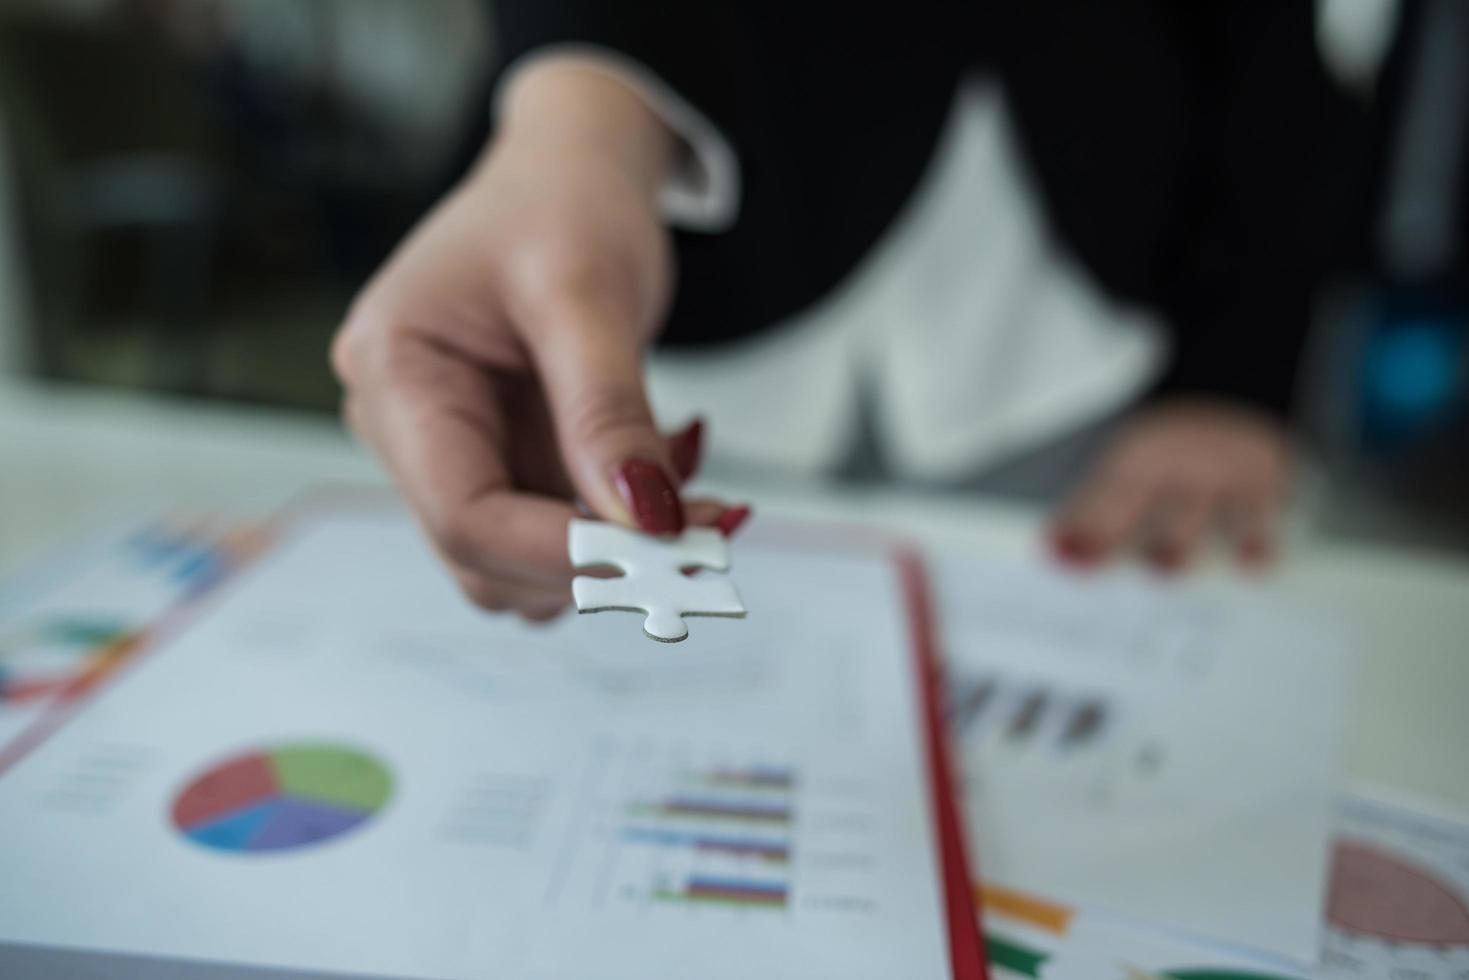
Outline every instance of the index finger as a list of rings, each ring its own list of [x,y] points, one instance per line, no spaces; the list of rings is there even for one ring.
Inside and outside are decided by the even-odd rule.
[[[511,426],[495,394],[493,377],[473,363],[430,344],[414,345],[371,382],[370,390],[357,392],[360,425],[438,550],[451,563],[474,572],[507,577],[542,586],[564,585],[573,574],[566,546],[567,523],[577,514],[570,502],[517,490],[505,461]]]

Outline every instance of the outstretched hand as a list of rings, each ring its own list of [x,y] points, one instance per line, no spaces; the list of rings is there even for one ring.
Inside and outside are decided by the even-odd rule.
[[[356,300],[333,346],[332,363],[346,389],[344,412],[351,427],[380,456],[465,593],[480,605],[543,620],[557,613],[570,599],[566,530],[580,502],[600,517],[656,534],[677,534],[689,522],[729,526],[739,515],[714,501],[684,504],[679,489],[698,461],[699,425],[667,438],[656,429],[643,387],[643,352],[658,328],[672,285],[670,242],[656,210],[656,193],[673,150],[670,135],[636,95],[605,75],[564,59],[529,69],[510,92],[499,136],[475,170],[417,228]]]

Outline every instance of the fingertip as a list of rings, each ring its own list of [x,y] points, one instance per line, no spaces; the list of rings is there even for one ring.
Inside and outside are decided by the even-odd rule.
[[[703,498],[691,498],[684,501],[685,516],[687,524],[692,527],[712,527],[728,508],[727,504],[717,499]]]
[[[1098,542],[1077,528],[1067,526],[1054,529],[1049,537],[1050,549],[1054,557],[1062,563],[1078,569],[1093,567],[1101,561],[1102,550]]]
[[[560,617],[567,607],[562,604],[554,607],[528,608],[520,610],[518,614],[522,620],[535,625],[544,625]]]
[[[717,530],[727,539],[741,529],[752,515],[752,509],[749,504],[731,505],[719,500],[707,498],[693,498],[685,502],[687,522],[690,527],[705,527]]]
[[[1268,537],[1252,536],[1241,540],[1236,549],[1236,557],[1241,566],[1252,571],[1262,571],[1274,564],[1277,556],[1273,542]]]
[[[705,425],[703,417],[696,416],[686,427],[669,439],[669,447],[670,459],[676,475],[681,483],[688,483],[696,473],[702,460],[702,454]]]
[[[1185,570],[1190,560],[1190,553],[1187,548],[1174,544],[1164,544],[1151,547],[1145,553],[1145,557],[1148,563],[1158,572],[1168,576],[1180,574]]]
[[[662,536],[678,535],[686,528],[686,518],[683,504],[673,482],[661,465],[642,459],[630,459],[620,464],[613,476],[614,487],[623,503],[633,526],[645,533]]]
[[[752,507],[748,505],[739,505],[725,510],[713,524],[726,539],[731,538],[748,520],[753,515]]]

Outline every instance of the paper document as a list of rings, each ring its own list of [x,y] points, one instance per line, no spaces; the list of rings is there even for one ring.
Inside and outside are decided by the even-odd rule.
[[[1380,792],[1356,792],[1340,797],[1335,808],[1330,885],[1326,907],[1321,910],[1320,955],[1307,964],[1247,951],[1207,937],[1186,935],[1158,923],[1082,909],[1008,887],[991,885],[983,889],[984,922],[993,978],[1003,980],[1263,980],[1464,980],[1469,976],[1469,820],[1438,815],[1420,803],[1384,799]]]
[[[1464,980],[1469,977],[1469,820],[1452,819],[1370,795],[1357,794],[1344,798],[1339,808],[1330,889],[1322,940],[1320,979],[1401,980]]]
[[[1310,980],[1312,973],[1307,966],[1282,958],[1235,948],[1222,943],[1126,917],[1068,907],[1010,889],[991,886],[985,893],[986,939],[994,980]]]
[[[248,523],[175,515],[126,524],[106,530],[0,584],[0,773],[13,761],[37,726],[127,661],[157,621],[207,592],[242,564],[263,538],[262,528]]]
[[[654,645],[617,617],[567,617],[540,629],[476,610],[462,598],[406,515],[389,512],[323,518],[303,525],[212,597],[194,623],[117,675],[86,707],[0,778],[0,975],[51,976],[152,976],[170,962],[207,979],[227,964],[273,968],[295,978],[315,971],[399,977],[642,980],[649,978],[940,978],[952,976],[919,686],[897,566],[882,557],[836,556],[744,539],[735,551],[747,621],[705,620],[682,646]]]
[[[1305,962],[1314,959],[1326,874],[1337,755],[1350,686],[1350,665],[1340,638],[1329,629],[1250,601],[1206,598],[1128,573],[1078,577],[1040,566],[945,558],[933,562],[947,677],[948,719],[962,759],[970,837],[984,881],[1073,906],[1128,916]]]

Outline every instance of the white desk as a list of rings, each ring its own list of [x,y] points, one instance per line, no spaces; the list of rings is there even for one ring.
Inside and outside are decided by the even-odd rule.
[[[170,505],[265,512],[322,483],[383,483],[383,477],[371,459],[329,421],[260,410],[228,409],[91,391],[40,388],[7,382],[0,386],[0,565],[17,561],[108,517],[153,512]],[[1258,587],[1337,617],[1360,637],[1365,656],[1360,703],[1346,749],[1348,775],[1469,813],[1469,562],[1307,538],[1296,539],[1284,566],[1258,586],[1244,586],[1224,569],[1207,569],[1184,587],[1201,590]],[[990,501],[899,492],[715,480],[710,486],[732,499],[753,500],[761,514],[868,523],[902,531],[931,546],[1007,556],[1034,552],[1042,514]]]

